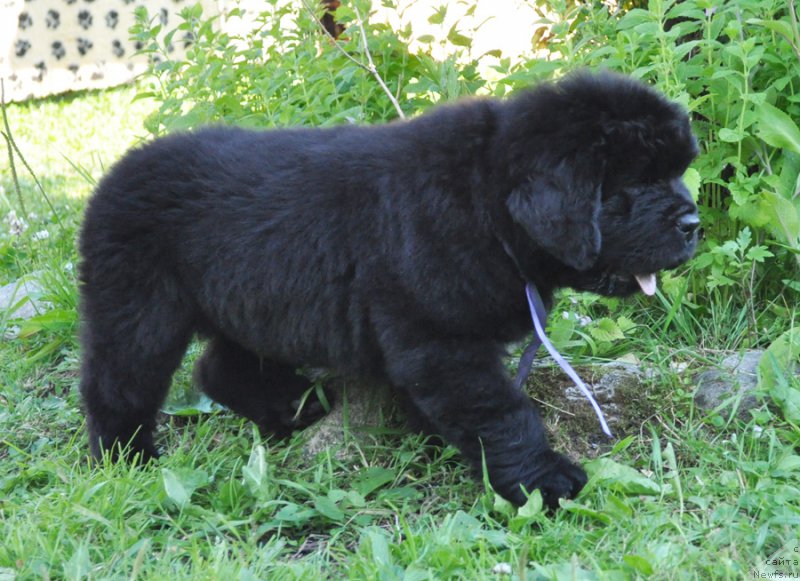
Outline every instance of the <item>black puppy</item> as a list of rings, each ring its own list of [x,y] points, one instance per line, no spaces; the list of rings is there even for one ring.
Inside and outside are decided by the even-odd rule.
[[[547,303],[559,286],[610,295],[655,291],[655,272],[679,265],[693,255],[698,213],[680,178],[697,151],[686,113],[641,83],[611,74],[581,74],[528,90],[506,101],[472,100],[438,108],[413,120],[374,127],[256,131],[218,127],[161,138],[127,154],[103,179],[88,206],[80,240],[83,367],[81,383],[93,455],[129,444],[128,453],[157,456],[152,436],[155,417],[190,339],[196,333],[211,338],[196,375],[207,394],[266,429],[283,432],[291,428],[292,403],[309,385],[294,369],[306,364],[393,385],[428,427],[456,446],[475,468],[485,459],[493,488],[513,503],[523,504],[527,492],[539,487],[548,506],[577,493],[587,480],[583,471],[549,447],[539,415],[525,394],[513,387],[503,367],[504,344],[522,339],[532,329],[524,291],[526,281],[534,282]]]

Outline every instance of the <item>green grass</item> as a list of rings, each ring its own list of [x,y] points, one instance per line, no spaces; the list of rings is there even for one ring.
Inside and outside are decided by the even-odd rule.
[[[429,446],[421,437],[388,431],[357,447],[357,453],[338,460],[333,449],[310,463],[302,458],[299,438],[289,442],[262,441],[250,425],[225,412],[164,420],[158,434],[168,454],[155,465],[144,467],[113,464],[90,466],[77,390],[78,366],[74,236],[91,182],[137,138],[148,103],[131,103],[131,88],[8,107],[13,136],[53,202],[64,228],[59,227],[30,176],[18,165],[30,227],[19,237],[0,227],[0,284],[34,271],[42,272],[47,296],[56,310],[22,327],[21,338],[0,341],[0,579],[479,579],[520,579],[743,578],[768,555],[800,534],[799,432],[762,406],[746,423],[726,410],[708,416],[693,407],[690,381],[670,365],[678,359],[694,369],[720,354],[700,348],[737,347],[733,334],[742,328],[742,316],[717,309],[712,332],[680,310],[665,323],[663,310],[646,314],[649,322],[627,346],[654,370],[641,395],[656,411],[625,432],[612,450],[589,464],[594,477],[582,495],[551,518],[537,509],[535,500],[518,513],[472,479],[452,449]],[[0,161],[2,220],[11,209],[21,214],[5,156]],[[175,379],[178,389],[187,389],[189,377],[186,367]],[[15,323],[0,316],[3,327]]]

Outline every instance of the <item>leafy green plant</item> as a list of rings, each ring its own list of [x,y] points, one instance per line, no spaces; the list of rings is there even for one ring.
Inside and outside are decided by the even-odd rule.
[[[800,289],[796,282],[800,257],[800,130],[795,120],[800,118],[800,40],[795,2],[788,0],[722,2],[715,0],[655,0],[627,9],[611,9],[604,3],[561,0],[542,4],[551,26],[547,44],[551,56],[527,69],[543,72],[585,67],[614,69],[649,81],[690,109],[702,153],[692,167],[703,177],[699,197],[707,244],[690,273],[691,282],[684,297],[695,296],[695,316],[701,321],[711,310],[710,301],[745,303],[755,313],[787,288]],[[520,72],[511,68],[510,77]]]
[[[200,5],[185,8],[180,12],[181,24],[165,34],[143,6],[137,10],[137,23],[131,32],[153,60],[152,80],[139,98],[154,97],[160,106],[144,125],[153,134],[189,128],[206,123],[223,121],[240,125],[261,127],[295,125],[327,126],[348,122],[373,122],[395,118],[398,112],[375,77],[380,79],[405,113],[410,114],[442,98],[449,99],[465,93],[474,93],[483,83],[472,65],[456,66],[455,59],[440,63],[424,53],[410,54],[407,47],[413,32],[409,29],[394,31],[386,24],[364,22],[360,15],[369,13],[368,3],[339,7],[337,18],[350,32],[337,42],[323,34],[314,14],[293,4],[270,0],[256,18],[252,30],[238,36],[221,31],[216,18],[204,18]],[[169,48],[180,41],[188,46],[184,57],[173,57]],[[230,19],[242,14],[236,9],[226,15]],[[468,46],[468,39],[457,37],[458,41]]]
[[[710,290],[722,287],[734,287],[739,291],[752,291],[748,286],[747,281],[751,279],[758,264],[763,264],[765,259],[775,256],[765,246],[758,244],[753,244],[751,231],[749,227],[744,227],[734,240],[728,240],[717,246],[714,241],[710,242],[708,250],[697,257],[694,264],[696,268],[710,270],[706,280]]]
[[[776,339],[765,352],[758,364],[758,386],[764,393],[768,394],[779,407],[785,419],[795,424],[800,424],[800,381],[797,372],[800,367],[800,330],[792,328]]]
[[[628,347],[629,340],[636,332],[637,324],[631,318],[618,299],[602,299],[595,295],[564,293],[548,321],[548,333],[551,340],[558,349],[573,356],[579,355],[603,358],[612,358],[623,354]]]

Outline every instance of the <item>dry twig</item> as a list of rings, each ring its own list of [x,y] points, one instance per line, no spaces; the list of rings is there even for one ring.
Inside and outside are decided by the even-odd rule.
[[[323,25],[321,21],[306,0],[301,0],[304,6],[314,19],[333,45],[346,57],[360,68],[368,72],[378,83],[391,102],[400,118],[405,119],[405,115],[396,99],[380,75],[375,65],[371,54],[369,50],[367,37],[362,17],[356,8],[355,11],[358,18],[358,25],[360,32],[362,48],[369,64],[365,64],[348,53],[330,33]]]
[[[50,199],[30,165],[28,163],[15,141],[11,132],[7,117],[4,93],[4,84],[0,78],[0,105],[5,130],[0,132],[6,141],[8,149],[9,160],[12,170],[12,174],[22,210],[27,219],[27,213],[18,180],[14,162],[14,152],[18,156],[20,160],[33,179],[37,187],[48,205],[59,228],[63,233],[65,229]]]

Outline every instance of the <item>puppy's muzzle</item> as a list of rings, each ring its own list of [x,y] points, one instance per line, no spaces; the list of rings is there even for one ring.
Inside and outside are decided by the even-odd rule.
[[[687,243],[693,242],[700,225],[700,219],[696,212],[690,212],[679,217],[676,223],[676,227],[684,237]]]

